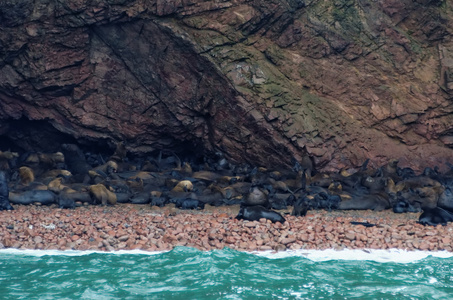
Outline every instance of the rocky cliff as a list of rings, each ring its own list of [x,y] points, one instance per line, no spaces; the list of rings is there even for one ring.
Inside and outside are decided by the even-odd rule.
[[[368,157],[375,166],[385,163],[390,158],[400,158],[400,164],[417,168],[436,165],[442,166],[453,156],[453,4],[446,0],[340,0],[332,1],[310,0],[154,0],[1,0],[0,5],[0,120],[1,149],[14,145],[26,149],[30,147],[53,148],[63,140],[112,145],[116,141],[124,141],[130,152],[143,153],[159,149],[188,149],[207,153],[222,152],[233,161],[246,161],[257,165],[290,166],[294,160],[314,163],[318,169],[327,170],[359,165]]]

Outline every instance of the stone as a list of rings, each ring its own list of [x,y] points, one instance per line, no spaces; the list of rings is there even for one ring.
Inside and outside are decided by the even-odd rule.
[[[437,1],[367,1],[365,15],[356,9],[357,1],[343,1],[341,9],[335,1],[178,1],[153,1],[144,5],[142,1],[119,1],[95,13],[99,9],[97,0],[74,6],[66,0],[52,9],[47,9],[48,0],[36,0],[26,7],[19,1],[5,1],[0,4],[2,15],[0,84],[0,133],[14,146],[37,150],[56,150],[68,137],[96,145],[105,141],[125,140],[127,149],[141,155],[160,149],[177,150],[183,143],[195,143],[208,155],[222,149],[230,161],[285,168],[292,167],[294,158],[312,168],[314,162],[319,172],[358,166],[368,157],[372,166],[381,166],[393,157],[400,158],[400,164],[419,170],[428,165],[447,168],[445,164],[452,156],[452,129],[453,70],[452,8]],[[33,58],[33,64],[26,63],[28,58]],[[160,223],[159,217],[150,221]]]

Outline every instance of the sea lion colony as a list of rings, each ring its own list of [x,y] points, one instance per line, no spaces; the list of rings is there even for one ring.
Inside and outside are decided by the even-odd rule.
[[[442,174],[435,168],[427,168],[419,175],[409,168],[400,168],[396,159],[377,169],[368,168],[368,159],[357,172],[350,174],[345,169],[337,173],[326,174],[303,168],[297,162],[292,169],[285,172],[273,171],[262,168],[254,168],[248,165],[233,166],[225,158],[207,159],[202,163],[182,162],[174,152],[161,151],[157,157],[129,160],[123,144],[119,143],[114,154],[105,160],[99,155],[83,151],[75,144],[63,144],[60,153],[25,153],[21,155],[10,151],[0,152],[0,210],[13,210],[11,204],[22,204],[57,205],[61,208],[73,208],[78,205],[114,205],[118,203],[148,204],[161,207],[172,202],[179,209],[203,209],[206,204],[214,206],[240,204],[241,208],[237,218],[254,221],[263,218],[282,223],[286,219],[275,210],[283,210],[292,205],[292,215],[302,217],[310,210],[372,210],[377,211],[392,209],[394,213],[423,212],[418,221],[425,225],[445,224],[453,220],[453,165],[450,171]]]

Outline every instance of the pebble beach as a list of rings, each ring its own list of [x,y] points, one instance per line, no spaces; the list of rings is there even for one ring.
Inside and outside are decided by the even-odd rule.
[[[113,206],[80,206],[74,209],[61,209],[56,206],[14,205],[13,211],[0,211],[0,248],[59,250],[83,250],[108,251],[140,249],[146,251],[163,251],[170,250],[177,246],[185,246],[205,250],[229,248],[241,251],[278,251],[308,249],[320,250],[329,249],[341,250],[346,249],[394,249],[434,251],[452,251],[453,225],[424,226],[417,223],[419,213],[395,214],[389,210],[380,212],[370,211],[329,211],[321,210],[309,211],[305,217],[294,217],[284,213],[291,211],[279,211],[287,218],[285,223],[272,223],[268,220],[248,221],[234,219],[240,206],[212,207],[208,205],[204,210],[180,210],[171,205],[160,208],[147,205],[120,204]],[[364,222],[376,225],[370,227],[350,224],[353,222]]]

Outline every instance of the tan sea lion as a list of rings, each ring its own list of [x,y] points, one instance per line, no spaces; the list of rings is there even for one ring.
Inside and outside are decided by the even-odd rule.
[[[191,192],[193,189],[193,185],[191,181],[187,180],[183,180],[183,181],[178,182],[176,186],[172,189],[172,192],[178,192],[176,193],[183,192]]]
[[[102,184],[95,184],[97,185],[93,185],[89,186],[89,191],[95,203],[97,204],[108,205],[106,204],[114,205],[117,203],[117,199],[116,195],[105,186]]]

